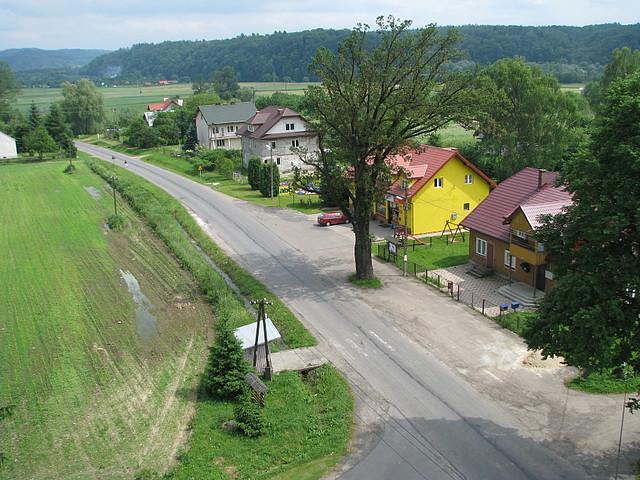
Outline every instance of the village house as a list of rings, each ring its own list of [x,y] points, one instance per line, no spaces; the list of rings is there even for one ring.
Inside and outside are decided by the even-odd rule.
[[[150,127],[153,126],[154,121],[158,113],[174,111],[175,109],[183,106],[183,99],[176,98],[172,98],[164,97],[163,102],[150,104],[147,105],[147,111],[143,115],[144,119]]]
[[[311,154],[318,150],[318,136],[310,130],[307,121],[299,114],[293,110],[285,107],[269,106],[254,114],[238,132],[242,139],[243,166],[247,166],[251,157],[260,157],[265,163],[271,161],[278,166],[279,171],[285,173],[291,171],[294,166],[304,169],[314,168],[301,161],[299,155],[292,149],[299,148]]]
[[[0,159],[13,158],[17,158],[17,153],[16,142],[14,138],[0,131]]]
[[[242,149],[241,138],[238,132],[244,126],[247,119],[256,113],[256,108],[254,102],[238,102],[240,103],[208,105],[199,106],[196,118],[196,124],[198,141],[201,146],[210,149]]]
[[[521,282],[541,291],[547,290],[554,285],[554,275],[544,250],[544,245],[536,241],[533,234],[540,225],[542,216],[559,214],[566,207],[572,204],[571,194],[563,188],[554,186],[558,173],[527,167],[499,184],[484,201],[469,215],[462,221],[462,225],[470,231],[470,258],[474,266],[472,273],[479,276],[492,273],[496,273],[515,282]]]
[[[442,148],[426,145],[389,158],[387,162],[392,170],[397,172],[395,180],[382,201],[375,206],[375,218],[382,222],[404,229],[405,224],[409,234],[418,235],[442,231],[448,223],[455,228],[479,203],[483,201],[495,184],[490,178],[453,148]],[[405,222],[405,196],[408,200],[407,218]]]

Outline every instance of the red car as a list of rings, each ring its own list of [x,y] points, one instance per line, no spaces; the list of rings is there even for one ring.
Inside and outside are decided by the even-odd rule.
[[[317,217],[317,221],[320,226],[327,226],[331,225],[344,224],[349,222],[348,218],[341,212],[326,212],[328,213],[323,213]]]

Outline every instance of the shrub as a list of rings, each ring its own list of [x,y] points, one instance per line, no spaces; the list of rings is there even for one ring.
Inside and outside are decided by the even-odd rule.
[[[124,226],[124,219],[122,216],[113,214],[114,215],[110,215],[107,219],[107,222],[111,230],[118,231],[122,230]]]
[[[63,173],[70,174],[71,174],[76,171],[76,170],[75,166],[71,163],[69,163],[63,171]]]
[[[235,337],[227,319],[220,318],[216,330],[216,335],[214,344],[211,348],[203,382],[205,388],[212,396],[222,399],[234,399],[243,393],[245,385],[244,377],[248,370],[248,365],[244,358],[244,354],[239,342]]]
[[[258,190],[260,187],[260,174],[262,163],[261,159],[258,157],[253,157],[249,160],[247,173],[248,175],[248,180],[249,184],[253,190]]]
[[[245,435],[249,437],[256,437],[261,435],[265,429],[265,424],[261,407],[253,400],[249,391],[246,387],[239,403],[234,409],[235,419],[239,430]]]
[[[278,166],[272,163],[262,164],[260,171],[260,182],[259,187],[261,194],[265,197],[271,197],[273,192],[273,197],[278,196],[280,179]],[[272,185],[272,180],[273,182],[273,188]]]

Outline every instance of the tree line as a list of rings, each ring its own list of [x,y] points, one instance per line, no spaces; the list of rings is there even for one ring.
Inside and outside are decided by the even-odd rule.
[[[80,73],[99,80],[114,76],[118,81],[139,82],[146,80],[169,79],[191,82],[227,65],[234,68],[240,81],[316,81],[318,77],[306,69],[319,47],[335,52],[339,43],[349,36],[350,30],[315,29],[301,32],[275,32],[269,35],[241,35],[232,39],[203,41],[169,41],[156,44],[139,44],[100,56],[81,69]],[[549,72],[562,77],[563,81],[590,81],[599,75],[612,50],[624,46],[634,49],[640,48],[640,25],[607,24],[581,27],[560,26],[538,27],[496,26],[463,26],[456,28],[460,35],[460,47],[467,61],[484,65],[492,63],[501,58],[519,56],[536,63]],[[367,40],[371,44],[375,43],[375,35],[370,33]],[[445,32],[446,28],[440,27],[439,32]]]

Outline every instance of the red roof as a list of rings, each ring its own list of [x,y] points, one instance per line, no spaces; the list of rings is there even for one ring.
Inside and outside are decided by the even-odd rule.
[[[513,215],[516,211],[522,207],[536,218],[543,213],[557,213],[559,204],[567,205],[571,204],[571,195],[564,188],[553,186],[558,173],[527,167],[500,183],[460,224],[464,227],[504,241],[509,241],[509,225],[505,224],[505,220]]]
[[[301,117],[298,113],[291,109],[286,107],[269,106],[257,112],[244,123],[248,124],[241,126],[236,135],[245,136],[255,139],[261,139],[287,137],[308,135],[312,132],[302,130],[294,132],[290,132],[275,134],[266,134],[277,122],[283,118],[292,117]],[[255,130],[252,132],[248,130],[248,125],[254,126]]]
[[[170,99],[168,99],[160,103],[149,104],[147,108],[148,111],[165,111],[173,102],[174,104],[174,100]]]
[[[387,159],[387,164],[392,168],[396,167],[407,172],[410,179],[417,179],[409,189],[408,194],[410,197],[417,193],[450,159],[456,157],[473,170],[493,187],[496,184],[478,168],[465,158],[455,148],[444,148],[427,145],[423,145],[417,149],[412,149],[402,154],[392,156]],[[399,179],[389,188],[389,193],[401,196],[405,195]]]

